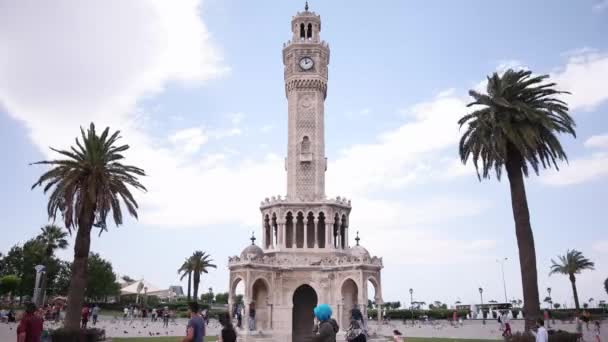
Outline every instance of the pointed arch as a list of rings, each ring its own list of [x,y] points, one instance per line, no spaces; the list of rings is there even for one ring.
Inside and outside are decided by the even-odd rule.
[[[285,238],[286,248],[295,248],[294,224],[294,220],[293,215],[291,212],[287,212],[285,219]]]
[[[310,39],[312,38],[312,33],[313,35],[312,31],[313,33],[312,25],[310,22],[307,27],[307,38]]]

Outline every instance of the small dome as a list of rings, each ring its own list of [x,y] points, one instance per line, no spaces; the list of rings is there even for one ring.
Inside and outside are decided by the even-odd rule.
[[[262,257],[264,254],[263,250],[261,248],[254,244],[247,246],[241,253],[240,257],[241,259],[258,257]]]
[[[357,245],[355,246],[350,248],[350,252],[353,256],[361,258],[369,258],[370,256],[369,252],[363,247],[359,245]]]

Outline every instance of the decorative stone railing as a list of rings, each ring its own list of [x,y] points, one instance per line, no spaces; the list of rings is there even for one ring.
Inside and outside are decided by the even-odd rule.
[[[278,196],[273,196],[269,198],[267,196],[262,202],[261,200],[260,206],[265,207],[276,204],[284,204],[293,203],[295,204],[301,202],[312,202],[324,204],[335,204],[351,207],[351,200],[338,196],[334,198],[318,200],[316,200],[313,198],[309,198],[305,197],[294,200],[286,197],[282,197],[281,195],[276,195]]]
[[[383,262],[381,257],[367,257],[343,256],[327,256],[322,258],[293,255],[286,255],[272,256],[267,255],[263,256],[246,256],[242,258],[237,256],[229,257],[228,266],[245,265],[252,265],[286,267],[335,266],[347,266],[366,265],[383,267]]]
[[[315,43],[319,43],[318,41],[312,38],[311,39],[303,38],[300,40],[288,40],[287,42],[283,43],[283,48],[285,48],[293,44],[298,44]],[[325,41],[321,41],[320,44],[322,46],[329,49],[329,44]]]

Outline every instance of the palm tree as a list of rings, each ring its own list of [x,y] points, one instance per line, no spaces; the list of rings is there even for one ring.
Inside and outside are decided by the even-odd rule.
[[[182,265],[178,270],[178,274],[181,274],[180,281],[182,281],[186,276],[187,274],[188,278],[187,295],[187,300],[190,301],[191,297],[191,278],[193,269],[191,261],[191,258],[187,258]]]
[[[530,329],[535,321],[540,315],[540,305],[537,278],[535,247],[525,189],[524,176],[528,176],[530,168],[538,174],[540,167],[559,169],[556,160],[568,160],[556,134],[565,133],[575,136],[574,121],[569,115],[567,104],[554,96],[565,93],[554,89],[555,83],[545,83],[548,75],[532,76],[530,71],[516,71],[509,69],[501,77],[496,73],[487,78],[487,94],[482,94],[470,89],[469,94],[475,100],[467,105],[475,106],[476,110],[462,117],[458,122],[461,128],[466,125],[466,130],[460,139],[459,152],[461,160],[465,165],[470,157],[477,171],[478,179],[488,179],[493,172],[500,181],[504,165],[510,183],[511,201],[518,247],[524,300],[524,311],[526,319],[526,330]]]
[[[200,281],[200,277],[201,273],[207,274],[209,268],[217,268],[216,265],[211,263],[213,261],[207,253],[200,251],[195,251],[193,255],[190,258],[192,264],[193,282],[193,296],[194,301],[198,301],[198,289]]]
[[[606,292],[608,293],[608,278],[606,278],[606,280],[604,282],[604,287]]]
[[[67,242],[68,233],[58,226],[53,224],[48,224],[41,228],[42,233],[35,238],[44,246],[45,252],[45,266],[48,268],[50,261],[54,254],[55,250],[60,249],[66,249],[68,246],[68,240]],[[42,279],[41,284],[41,293],[44,295],[46,291],[47,283],[47,273],[45,272]]]
[[[560,274],[568,275],[572,286],[576,310],[580,309],[578,295],[576,285],[576,279],[575,274],[579,274],[582,270],[594,270],[594,262],[591,261],[583,256],[581,252],[576,250],[568,250],[566,254],[558,256],[558,262],[552,259],[551,271],[550,271],[549,275]]]
[[[127,186],[146,191],[145,187],[139,182],[137,176],[145,176],[144,170],[134,166],[125,165],[120,162],[125,158],[121,153],[129,149],[128,145],[115,145],[121,132],[117,131],[110,135],[108,126],[99,136],[96,132],[95,127],[92,122],[86,133],[81,126],[82,141],[75,139],[76,147],[72,146],[69,150],[50,149],[67,158],[36,162],[35,164],[50,165],[51,169],[44,173],[32,187],[43,186],[45,193],[52,189],[48,202],[47,209],[49,218],[55,220],[59,210],[69,233],[73,229],[77,231],[74,248],[74,258],[69,288],[65,327],[69,330],[79,329],[80,312],[83,302],[87,276],[86,272],[90,248],[90,235],[93,227],[100,228],[100,235],[106,228],[106,219],[110,211],[116,226],[122,224],[123,220],[121,201],[131,215],[137,218],[138,205]]]

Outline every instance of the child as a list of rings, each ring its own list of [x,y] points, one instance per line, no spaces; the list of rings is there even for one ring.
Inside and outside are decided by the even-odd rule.
[[[594,323],[594,331],[596,338],[596,342],[601,342],[600,333],[600,321],[598,320],[597,319]]]
[[[401,337],[402,335],[401,331],[395,330],[393,332],[393,342],[405,342],[405,339]]]

